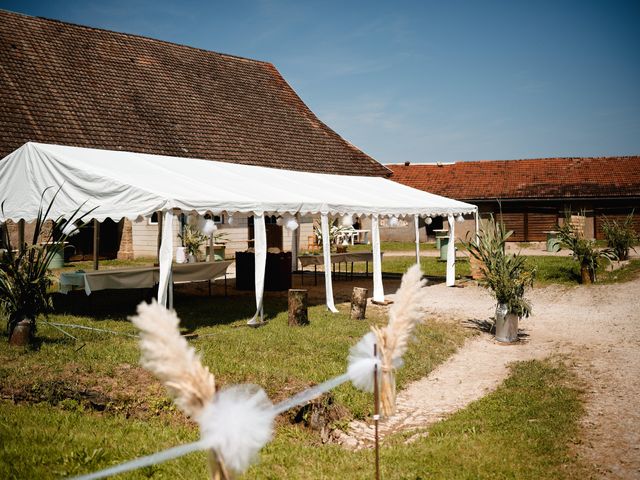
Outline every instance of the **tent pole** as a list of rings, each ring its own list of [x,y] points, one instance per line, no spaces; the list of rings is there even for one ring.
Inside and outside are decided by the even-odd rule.
[[[300,214],[296,214],[295,217],[299,227],[292,232],[292,243],[291,247],[292,255],[292,260],[291,271],[296,273],[298,265],[299,246],[300,240],[300,228],[301,230]]]
[[[159,251],[159,260],[158,303],[168,308],[172,308],[173,299],[171,267],[173,256],[173,220],[174,218],[173,211],[170,209],[164,212],[164,220],[162,223],[161,247]],[[159,221],[163,212],[161,212],[158,217]]]
[[[479,229],[480,231],[479,222],[479,212],[477,207],[475,211],[474,210],[475,230],[475,235],[476,243],[479,239]]]
[[[265,212],[254,212],[254,276],[256,307],[256,312],[252,318],[247,322],[248,325],[255,326],[264,323],[264,310],[263,306],[264,300],[264,288],[266,269],[267,247]]]
[[[97,219],[93,219],[93,269],[98,271],[99,267],[99,254],[100,232],[100,224]]]
[[[162,241],[163,221],[162,212],[156,212],[157,216],[157,227],[158,225],[157,232],[157,260],[159,264],[160,256],[160,252]]]
[[[420,264],[420,247],[419,226],[419,215],[415,214],[417,215],[414,215],[415,237],[415,242],[416,262],[418,264]]]
[[[325,287],[326,303],[327,307],[331,312],[336,313],[338,312],[334,304],[332,280],[332,271],[330,233],[328,217],[328,213],[321,213],[322,244],[324,265]]]
[[[449,233],[449,240],[447,252],[446,282],[446,286],[455,286],[455,218],[452,214],[448,215]]]
[[[381,264],[382,260],[380,245],[379,216],[376,214],[372,216],[372,239],[373,261],[373,300],[377,302],[384,303],[385,301],[384,288],[382,278],[382,268]]]

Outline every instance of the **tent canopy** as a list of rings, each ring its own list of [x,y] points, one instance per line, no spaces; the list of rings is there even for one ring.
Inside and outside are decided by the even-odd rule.
[[[62,189],[49,216],[55,218],[73,211],[85,201],[87,209],[96,207],[91,216],[101,221],[107,218],[118,220],[124,217],[134,219],[141,215],[147,216],[157,211],[179,209],[183,211],[220,212],[328,214],[443,216],[474,213],[477,206],[420,191],[380,177],[332,175],[294,171],[196,159],[35,143],[29,142],[0,161],[0,202],[4,201],[4,214],[0,213],[0,221],[35,219],[43,191],[48,187],[56,187],[47,192],[45,203],[61,184]]]
[[[47,218],[55,219],[69,215],[83,204],[82,213],[94,208],[90,216],[102,222],[107,218],[117,221],[124,217],[132,219],[162,211],[164,220],[159,255],[160,267],[158,301],[165,304],[171,295],[171,264],[173,257],[173,237],[172,224],[175,211],[206,213],[240,212],[254,215],[256,313],[249,323],[259,323],[258,316],[262,319],[264,282],[267,249],[265,225],[265,213],[321,214],[327,307],[336,313],[332,290],[328,216],[342,214],[371,215],[374,277],[374,300],[384,301],[382,280],[379,229],[379,216],[411,215],[417,227],[419,216],[444,216],[449,220],[451,241],[447,269],[447,285],[453,285],[455,267],[453,249],[454,215],[477,213],[475,206],[411,188],[381,177],[330,175],[158,155],[93,149],[34,143],[25,144],[0,161],[0,200],[3,204],[0,221],[34,220],[38,214],[44,191],[44,205],[48,205],[60,186],[59,192]]]

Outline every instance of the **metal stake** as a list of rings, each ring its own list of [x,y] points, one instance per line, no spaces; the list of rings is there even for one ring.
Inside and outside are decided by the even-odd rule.
[[[379,398],[378,375],[378,367],[377,362],[374,367],[374,421],[375,459],[375,479],[380,480],[379,450],[379,429],[378,431],[380,417],[379,412]],[[374,344],[374,358],[377,358],[377,344]]]

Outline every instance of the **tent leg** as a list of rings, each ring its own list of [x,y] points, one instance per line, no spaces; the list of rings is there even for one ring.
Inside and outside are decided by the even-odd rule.
[[[266,268],[267,246],[265,217],[264,213],[260,213],[256,212],[254,216],[254,258],[255,260],[254,275],[256,306],[256,312],[252,318],[246,324],[256,326],[264,322],[264,311],[263,307],[264,295],[264,287]]]
[[[447,254],[446,281],[447,286],[455,286],[455,218],[452,214],[448,216],[449,232],[449,240]]]
[[[414,214],[415,239],[416,262],[419,266],[420,262],[420,247],[419,226],[419,216]]]
[[[158,303],[166,307],[169,302],[169,309],[173,300],[171,266],[173,258],[173,220],[174,216],[172,210],[167,210],[164,214],[164,220],[162,224],[162,235],[160,240],[159,259]]]
[[[385,301],[384,288],[382,280],[382,269],[381,265],[382,257],[380,248],[379,215],[372,215],[372,233],[373,267],[373,300],[377,302],[384,303]]]
[[[157,260],[159,264],[160,258],[160,252],[162,241],[163,223],[162,212],[157,212],[157,220],[158,218],[157,225]]]
[[[329,229],[328,214],[322,212],[321,217],[322,243],[324,266],[325,285],[326,303],[327,307],[331,312],[336,313],[338,312],[334,304],[332,280],[331,259],[331,249]]]

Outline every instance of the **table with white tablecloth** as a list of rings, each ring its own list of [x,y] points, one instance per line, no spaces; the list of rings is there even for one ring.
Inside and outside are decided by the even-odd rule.
[[[155,287],[159,280],[159,267],[153,266],[138,267],[92,271],[86,272],[82,271],[61,273],[59,281],[59,291],[64,294],[74,290],[84,290],[87,296],[94,291],[109,289],[143,289]],[[225,276],[225,295],[226,293],[226,270],[233,261],[218,261],[216,262],[206,262],[182,264],[173,264],[171,270],[171,282],[178,283],[208,281],[210,286],[211,280]]]

